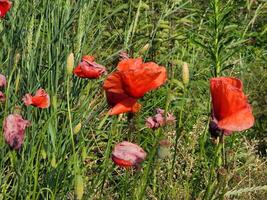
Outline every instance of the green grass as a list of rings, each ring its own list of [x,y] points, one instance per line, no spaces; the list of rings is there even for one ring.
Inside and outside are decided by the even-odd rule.
[[[24,118],[31,121],[31,127],[27,128],[25,142],[22,149],[18,152],[11,150],[5,143],[4,138],[0,136],[0,199],[75,199],[75,183],[82,178],[84,190],[83,199],[204,199],[224,199],[223,195],[229,199],[267,199],[267,173],[266,166],[267,138],[267,100],[267,26],[267,4],[264,0],[252,1],[224,1],[146,0],[114,1],[62,0],[16,0],[7,16],[0,20],[0,73],[7,75],[9,85],[4,92],[7,97],[6,103],[0,105],[1,123],[8,114],[13,112],[15,106],[21,106]],[[67,75],[66,66],[67,56],[73,51],[76,65],[83,55],[90,54],[95,56],[97,62],[103,64],[111,72],[115,69],[121,50],[127,50],[132,57],[142,56],[146,61],[153,61],[167,68],[169,75],[168,82],[161,88],[148,94],[141,100],[142,108],[136,117],[136,131],[129,128],[126,115],[118,116],[107,116],[108,107],[102,87],[104,76],[97,80],[83,80],[76,77]],[[256,122],[253,128],[226,138],[225,149],[227,161],[226,174],[211,171],[215,158],[215,145],[211,142],[208,130],[208,124],[210,111],[209,78],[216,75],[234,76],[243,80],[245,91],[253,107]],[[115,167],[110,157],[113,146],[124,139],[140,144],[149,155],[140,170],[126,170]],[[158,106],[174,113],[177,119],[176,125],[163,128],[155,132],[145,128],[145,120]],[[51,107],[43,110],[32,107],[24,107],[22,100],[23,94],[35,92],[39,87],[43,87],[51,96]],[[160,160],[157,156],[158,141],[162,138],[167,138],[172,142],[170,159]],[[185,87],[182,82],[182,62],[188,62],[190,71],[190,83]],[[73,135],[73,129],[78,123],[82,124],[81,132]],[[209,182],[214,191],[207,195]],[[145,51],[140,50],[148,43],[150,48]]]

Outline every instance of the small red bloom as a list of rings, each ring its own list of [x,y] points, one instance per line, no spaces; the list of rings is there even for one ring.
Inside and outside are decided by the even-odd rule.
[[[140,109],[141,105],[137,102],[138,98],[142,97],[148,92],[161,86],[167,79],[166,69],[157,65],[157,64],[153,62],[144,63],[140,57],[136,59],[127,59],[120,61],[117,67],[117,71],[114,72],[108,76],[104,83],[104,89],[106,92],[108,102],[112,107],[110,113],[111,115],[123,113],[128,112],[136,112]]]
[[[41,89],[37,90],[35,96],[31,96],[30,94],[26,94],[23,99],[24,102],[26,106],[32,105],[39,108],[48,108],[50,105],[50,98],[49,96],[44,89],[40,88]]]
[[[12,3],[8,0],[0,0],[0,17],[4,17],[6,14],[10,9],[12,5]]]
[[[248,129],[254,125],[254,117],[252,113],[252,108],[248,103],[247,98],[242,91],[243,87],[241,80],[235,78],[227,77],[220,77],[218,78],[212,78],[210,81],[210,88],[212,100],[212,112],[213,122],[215,122],[219,129],[224,131],[224,134],[227,135],[231,134],[232,131],[242,131]]]
[[[6,77],[4,75],[0,74],[0,87],[6,87],[6,82],[7,84]]]
[[[144,161],[146,157],[146,153],[141,147],[136,144],[125,141],[115,145],[115,146],[112,152],[112,159],[116,165],[120,166],[121,167],[125,167],[125,168],[134,166],[137,167]]]
[[[30,126],[30,122],[28,120],[24,120],[21,115],[17,114],[11,114],[7,116],[7,117],[4,121],[4,125],[3,123],[4,129],[4,136],[5,140],[9,145],[12,149],[13,148],[17,150],[20,149],[24,141],[25,129],[26,127]]]
[[[77,76],[81,78],[85,78],[94,79],[99,78],[102,74],[106,72],[106,68],[103,66],[99,64],[94,61],[95,60],[93,56],[92,56],[87,55],[82,57],[82,62],[80,62],[78,66],[74,69],[73,73]]]
[[[6,99],[5,94],[0,91],[0,103],[4,103]]]

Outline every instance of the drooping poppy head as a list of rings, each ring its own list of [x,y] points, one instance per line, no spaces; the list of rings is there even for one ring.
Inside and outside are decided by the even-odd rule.
[[[4,125],[3,123],[4,129],[4,136],[5,140],[9,145],[12,148],[17,150],[20,149],[24,141],[24,139],[25,131],[26,127],[30,126],[30,122],[28,120],[24,120],[21,115],[17,114],[11,114],[7,116],[7,117],[4,121]]]
[[[82,62],[80,62],[78,66],[74,69],[73,73],[77,76],[81,78],[95,79],[99,78],[102,74],[106,72],[106,68],[103,66],[99,64],[94,61],[96,59],[92,56],[87,55],[82,57]]]
[[[165,115],[165,111],[163,109],[157,108],[156,111],[156,115],[152,116],[153,117],[148,117],[146,120],[146,126],[151,129],[156,129],[163,126],[167,124],[171,124],[175,123],[176,119],[172,113],[167,113],[166,117]]]
[[[233,131],[242,131],[248,129],[254,125],[254,117],[252,113],[252,109],[247,100],[247,98],[242,91],[243,87],[242,81],[236,78],[228,77],[221,77],[217,78],[212,78],[210,81],[210,88],[212,100],[212,114],[213,120],[216,124],[220,130],[223,130],[225,135],[229,135]]]
[[[6,14],[10,9],[12,5],[12,3],[8,0],[0,0],[0,17],[4,17]]]
[[[0,87],[6,87],[6,82],[7,84],[6,77],[4,75],[0,74]]]
[[[163,84],[167,79],[166,69],[164,67],[160,67],[156,64],[152,62],[147,63],[143,63],[141,57],[136,59],[128,59],[120,61],[118,65],[117,70],[108,76],[104,83],[103,87],[106,92],[108,102],[112,107],[110,114],[118,114],[128,112],[136,112],[140,109],[141,105],[137,103],[138,98],[143,97],[145,93],[157,88]]]
[[[124,141],[122,143],[116,144],[112,152],[112,159],[115,164],[121,167],[126,167],[124,168],[133,167],[137,167],[144,161],[146,157],[146,153],[141,147],[136,144],[130,142]]]
[[[48,94],[44,89],[41,88],[37,90],[34,96],[33,96],[30,94],[26,94],[23,98],[24,104],[27,106],[32,105],[39,108],[48,108],[50,105],[50,98]]]

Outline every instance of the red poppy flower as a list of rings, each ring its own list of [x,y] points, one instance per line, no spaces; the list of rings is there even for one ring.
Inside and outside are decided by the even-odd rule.
[[[94,79],[99,78],[102,74],[106,72],[106,68],[103,66],[99,64],[94,61],[95,60],[93,56],[88,56],[88,55],[82,57],[82,62],[80,62],[78,66],[74,69],[73,73],[77,76],[81,78],[85,78]]]
[[[12,149],[13,148],[17,150],[20,149],[24,141],[24,139],[25,131],[26,127],[30,126],[30,122],[28,120],[24,120],[21,115],[17,114],[10,114],[4,121],[4,125],[3,123],[4,129],[4,136],[5,140],[9,145]]]
[[[6,87],[6,82],[7,84],[6,77],[4,75],[0,74],[0,87]]]
[[[243,87],[242,83],[239,79],[228,77],[220,77],[218,78],[212,78],[210,81],[210,87],[212,100],[212,104],[213,120],[216,124],[220,130],[224,130],[224,134],[227,135],[231,134],[232,131],[242,131],[248,129],[254,125],[254,117],[252,113],[252,108],[248,103],[247,98],[242,91]]]
[[[157,65],[157,64],[153,62],[144,63],[140,57],[136,59],[127,59],[120,61],[117,67],[117,71],[109,75],[105,81],[103,86],[106,92],[107,99],[109,104],[113,107],[110,112],[111,115],[123,113],[128,112],[136,112],[140,109],[141,105],[137,103],[138,98],[143,97],[145,93],[157,88],[163,84],[167,80],[166,69]]]
[[[0,17],[4,17],[6,14],[10,9],[12,5],[12,3],[8,0],[0,0]]]
[[[26,106],[32,105],[39,108],[48,108],[50,105],[50,98],[49,96],[44,89],[40,88],[41,89],[37,90],[35,96],[31,96],[30,94],[26,94],[23,99],[24,102]]]
[[[120,143],[116,145],[115,145],[114,149],[112,152],[112,159],[116,165],[127,168],[130,167],[134,166],[137,167],[144,161],[146,157],[146,153],[141,147],[136,144],[125,141],[124,141]]]
[[[5,94],[0,91],[0,103],[4,103],[6,99]]]

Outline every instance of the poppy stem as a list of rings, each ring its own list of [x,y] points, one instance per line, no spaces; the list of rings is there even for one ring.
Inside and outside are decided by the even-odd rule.
[[[224,148],[224,136],[223,131],[221,131],[218,139],[216,140],[218,141],[216,144],[214,157],[212,163],[211,162],[210,174],[206,191],[205,192],[203,199],[211,199],[211,198],[214,194],[218,188],[214,187],[216,186],[216,181],[219,181],[216,173],[217,169],[221,167],[222,165],[222,161],[224,161],[224,152],[223,154]]]
[[[136,131],[135,121],[136,122],[135,118],[135,114],[131,112],[129,114],[128,112],[127,119],[128,117],[127,121],[128,119],[129,134],[132,135],[130,134]]]

